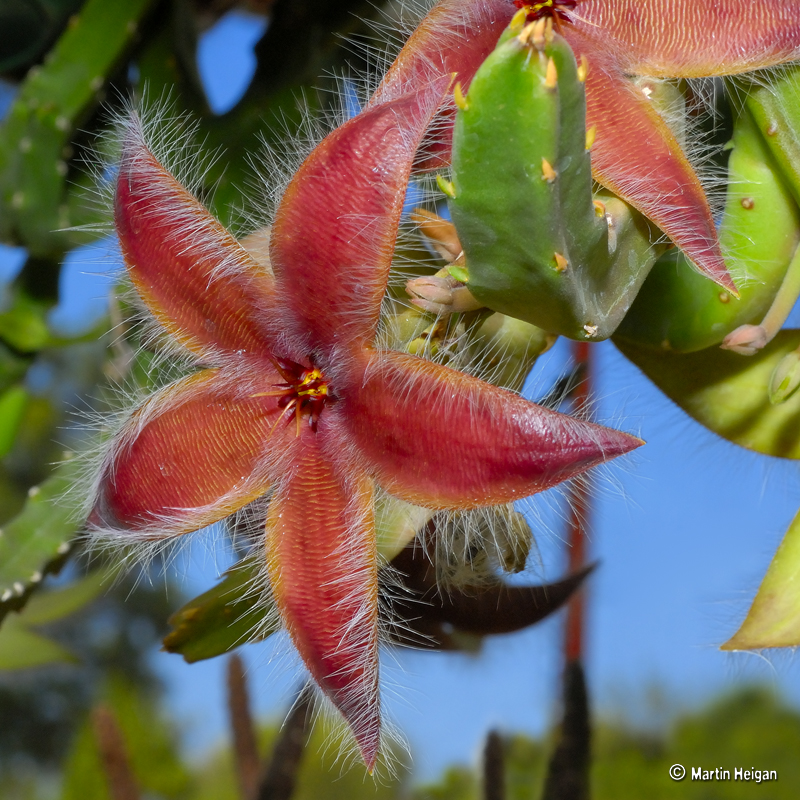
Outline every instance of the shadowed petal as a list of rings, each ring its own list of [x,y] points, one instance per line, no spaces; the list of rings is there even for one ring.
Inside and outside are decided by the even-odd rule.
[[[800,57],[800,0],[716,0],[709,2],[690,0],[586,0],[568,14],[576,28],[593,35],[601,32],[607,47],[614,49],[623,68],[630,73],[660,77],[683,78],[734,74],[787,62]]]
[[[438,585],[435,568],[425,545],[419,539],[403,550],[392,562],[392,566],[399,574],[402,587],[391,611],[403,621],[394,631],[394,637],[398,644],[423,648],[455,649],[455,644],[449,635],[448,625],[459,632],[482,636],[514,632],[537,623],[562,607],[577,590],[595,566],[590,565],[556,582],[539,585],[508,585],[503,581],[482,585],[463,587]]]
[[[289,341],[290,355],[298,361],[311,353],[329,354],[334,347],[370,341],[376,330],[412,160],[430,118],[436,110],[449,83],[448,76],[424,87],[418,92],[366,110],[337,129],[321,142],[299,169],[286,190],[272,230],[271,262],[276,278],[276,290],[283,315],[283,332],[296,338]]]
[[[148,147],[138,118],[133,115],[125,132],[115,198],[115,222],[128,271],[140,296],[159,322],[182,344],[201,357],[214,361],[228,350],[262,355],[267,345],[263,321],[271,303],[271,276],[256,263],[230,234],[159,162]]]
[[[117,437],[104,462],[90,524],[145,538],[158,538],[190,532],[228,516],[267,490],[272,450],[279,452],[294,434],[294,426],[279,424],[271,430],[280,413],[274,396],[249,397],[281,380],[269,363],[257,363],[258,382],[248,380],[246,374],[227,375],[216,370],[207,370],[180,381],[154,395],[134,413]]]
[[[321,453],[320,437],[305,425],[300,436],[292,441],[286,460],[288,471],[273,495],[267,519],[267,564],[274,599],[294,643],[315,681],[344,716],[353,732],[367,767],[373,769],[380,743],[380,713],[378,693],[377,569],[372,482],[348,464],[331,462]]]
[[[685,253],[702,273],[726,288],[735,292],[735,286],[725,266],[711,212],[702,185],[671,130],[642,93],[602,51],[603,43],[567,29],[565,35],[576,56],[586,55],[590,67],[586,80],[587,128],[596,127],[596,136],[592,151],[592,168],[595,179],[628,202],[656,223]]]
[[[638,447],[643,442],[635,437],[547,410],[516,395],[467,375],[409,355],[388,351],[374,354],[350,378],[357,381],[360,389],[343,393],[343,398],[320,423],[330,427],[335,436],[350,436],[372,477],[388,492],[417,505],[439,509],[459,509],[504,503],[544,490],[595,465]]]

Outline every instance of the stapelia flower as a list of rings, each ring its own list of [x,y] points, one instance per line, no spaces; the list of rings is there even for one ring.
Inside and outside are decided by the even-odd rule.
[[[593,172],[597,180],[647,216],[680,247],[701,272],[733,292],[735,288],[723,260],[711,212],[700,182],[671,129],[651,106],[646,89],[636,86],[628,77],[634,75],[658,78],[690,78],[739,74],[800,58],[800,0],[586,0],[548,0],[539,3],[520,0],[443,0],[435,6],[406,44],[375,96],[381,101],[421,77],[455,72],[464,89],[518,8],[526,8],[530,20],[552,16],[559,32],[567,39],[577,57],[586,59],[587,128],[596,130],[592,151]],[[442,141],[439,157],[446,161],[447,138]]]
[[[463,509],[508,502],[548,487],[642,443],[634,437],[551,412],[471,377],[403,353],[379,350],[373,345],[412,160],[425,129],[451,81],[448,76],[360,113],[321,142],[288,185],[272,227],[269,270],[255,260],[155,158],[134,116],[125,131],[115,198],[115,222],[129,275],[142,300],[168,334],[193,356],[199,370],[161,390],[134,411],[112,441],[100,469],[90,525],[96,534],[150,540],[181,535],[222,519],[271,490],[265,530],[266,572],[275,604],[312,678],[349,723],[368,768],[373,766],[381,743],[378,680],[378,583],[373,498],[375,485],[404,500],[434,509]]]

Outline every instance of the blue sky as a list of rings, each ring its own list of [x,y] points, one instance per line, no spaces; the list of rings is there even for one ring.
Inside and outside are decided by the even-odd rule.
[[[721,440],[684,416],[608,343],[595,347],[598,418],[640,434],[648,444],[623,463],[612,464],[602,481],[593,516],[591,556],[602,564],[589,583],[587,672],[595,708],[648,724],[745,681],[767,682],[800,705],[800,672],[791,654],[776,654],[768,661],[756,655],[725,655],[716,648],[736,630],[784,531],[800,503],[800,476],[796,464],[757,456]],[[418,778],[431,778],[448,762],[474,760],[488,727],[540,733],[556,715],[562,620],[560,616],[521,634],[492,638],[479,656],[400,652],[385,660],[386,700],[390,712],[411,743]],[[188,667],[177,657],[158,653],[154,659],[169,688],[168,701],[194,755],[227,736],[221,659]],[[252,46],[262,32],[256,19],[232,13],[203,36],[198,64],[215,110],[229,108],[246,86],[253,68]],[[108,284],[101,274],[108,247],[75,253],[64,276],[62,302],[55,319],[67,329],[101,315]],[[263,714],[282,715],[296,681],[285,641],[245,647],[254,698]],[[536,501],[544,520],[536,535],[542,562],[534,577],[552,580],[561,575],[565,556],[554,500],[545,496]],[[225,563],[225,553],[216,559],[198,544],[177,565],[188,593],[207,589]],[[563,366],[566,347],[562,343],[541,360],[532,379],[532,396],[541,395]],[[0,280],[8,280],[21,265],[21,252],[0,246]]]

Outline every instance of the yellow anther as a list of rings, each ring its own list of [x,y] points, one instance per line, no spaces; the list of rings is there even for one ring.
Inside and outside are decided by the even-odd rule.
[[[595,211],[596,216],[600,218],[604,217],[606,212],[606,208],[604,203],[601,201],[596,199],[592,201]]]
[[[556,65],[552,57],[548,59],[546,70],[545,87],[549,90],[554,90],[557,88],[558,76]]]
[[[586,135],[586,142],[585,146],[586,150],[590,150],[595,142],[597,130],[596,126],[593,126],[587,130]]]
[[[589,65],[588,61],[585,55],[582,54],[580,57],[580,62],[577,69],[577,75],[578,79],[581,83],[585,82],[587,75],[588,75]]]
[[[524,28],[527,17],[528,10],[525,8],[520,8],[513,16],[509,24],[509,30],[514,33],[516,33]]]
[[[301,381],[301,385],[305,386],[316,381],[321,380],[323,376],[320,370],[316,369],[313,369],[304,375]]]
[[[457,82],[454,87],[454,100],[456,105],[463,113],[469,110],[469,104],[467,99],[463,93],[460,82]]]
[[[542,157],[542,179],[549,183],[553,183],[557,179],[557,174],[548,160]]]
[[[554,257],[556,264],[556,270],[559,272],[564,272],[568,267],[568,262],[566,258],[561,254],[557,252],[554,252]]]

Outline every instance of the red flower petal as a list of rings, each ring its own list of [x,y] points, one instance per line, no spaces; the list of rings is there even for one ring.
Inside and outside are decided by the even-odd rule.
[[[330,354],[333,348],[370,341],[376,330],[412,160],[430,118],[436,110],[450,81],[445,77],[415,93],[369,109],[354,117],[323,140],[299,169],[286,190],[272,230],[271,260],[276,279],[276,290],[283,314],[282,332],[288,337],[289,357],[300,361],[312,353]]]
[[[692,0],[584,0],[570,16],[576,27],[590,35],[601,33],[607,47],[613,48],[625,70],[632,73],[660,77],[682,78],[734,74],[796,60],[800,55],[800,0],[715,0],[711,3]]]
[[[440,76],[452,75],[466,87],[477,69],[494,48],[500,35],[517,9],[510,0],[482,0],[478,2],[466,2],[462,0],[441,0],[424,18],[408,40],[385,76],[370,103],[381,103],[405,93]]]
[[[286,462],[289,470],[272,496],[267,521],[267,564],[274,599],[294,643],[315,681],[344,716],[353,732],[367,767],[373,769],[380,743],[380,712],[378,692],[378,586],[372,483],[364,475],[343,461],[334,463],[321,452],[321,437],[304,425],[300,436],[291,442]]]
[[[635,437],[547,410],[516,395],[464,374],[411,356],[389,351],[372,354],[351,377],[355,384],[351,391],[342,391],[342,399],[319,424],[356,444],[370,474],[388,492],[417,505],[439,509],[463,509],[508,502],[544,490],[595,465],[638,447],[643,442]]]
[[[158,161],[148,147],[138,118],[132,117],[125,132],[115,199],[115,222],[129,274],[142,299],[159,322],[182,344],[200,356],[215,361],[227,350],[263,355],[268,344],[263,321],[271,302],[271,277],[258,266],[230,234]]]
[[[592,151],[592,166],[595,179],[628,202],[657,224],[685,253],[705,275],[735,293],[735,286],[725,266],[711,212],[700,181],[670,129],[644,96],[602,51],[603,42],[567,28],[564,33],[576,56],[586,55],[590,66],[586,81],[587,127],[596,127],[596,136]]]
[[[281,379],[268,362],[251,365],[257,370],[258,382],[248,381],[243,369],[232,375],[209,369],[188,377],[157,393],[135,412],[116,438],[102,468],[96,503],[89,522],[94,526],[132,532],[144,537],[161,538],[193,531],[224,518],[267,491],[273,457],[295,433],[294,425],[274,424],[281,412],[274,396],[251,397],[258,392],[265,392]]]
[[[477,69],[494,48],[499,37],[516,10],[510,0],[485,0],[481,2],[465,2],[461,0],[441,0],[425,17],[404,46],[375,93],[369,104],[385,102],[439,76],[452,76],[466,90]],[[426,145],[424,162],[420,166],[428,170],[449,164],[454,110],[450,108],[442,112],[447,121],[436,125],[436,137]]]

